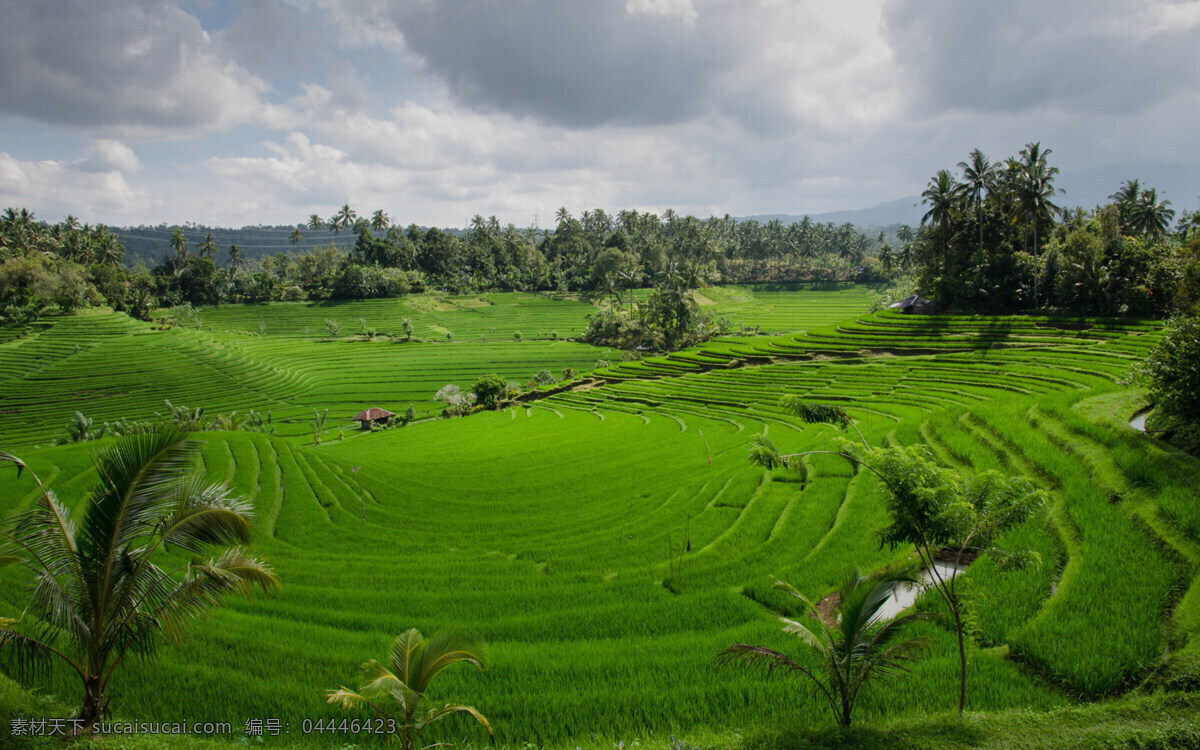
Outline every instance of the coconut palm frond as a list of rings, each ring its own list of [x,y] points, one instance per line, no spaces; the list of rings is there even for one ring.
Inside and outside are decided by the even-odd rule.
[[[44,677],[49,674],[55,657],[66,659],[70,665],[78,671],[78,667],[52,646],[32,637],[19,632],[14,629],[20,623],[12,618],[0,618],[0,652],[4,653],[7,661],[17,674],[33,677]]]
[[[403,682],[410,684],[419,670],[417,665],[421,662],[421,655],[426,645],[424,637],[417,629],[411,628],[398,635],[389,649],[389,661],[392,671]]]
[[[370,700],[361,694],[348,688],[342,686],[335,690],[326,692],[326,702],[333,705],[337,705],[344,710],[355,710],[363,708],[374,708]]]
[[[488,656],[488,648],[486,640],[477,632],[468,628],[452,628],[437,633],[429,640],[422,654],[415,681],[411,687],[421,693],[436,674],[454,663],[463,662],[471,664],[480,669],[485,669]]]
[[[484,715],[472,706],[456,704],[448,704],[440,708],[431,711],[416,725],[421,729],[454,713],[466,713],[472,717],[485,728],[490,735],[494,734],[492,727]]]
[[[717,653],[717,662],[723,664],[737,664],[753,668],[763,667],[767,669],[768,674],[779,668],[811,674],[809,670],[785,654],[767,647],[748,644],[736,643]]]
[[[4,535],[7,539],[6,557],[19,559],[26,562],[36,571],[43,571],[55,576],[80,573],[75,540],[76,530],[70,517],[70,513],[53,492],[43,491],[31,510],[15,515],[4,522]]]
[[[161,538],[164,546],[174,546],[195,554],[206,545],[244,544],[249,542],[253,512],[252,504],[240,498],[232,497],[226,484],[205,484],[202,477],[197,476],[176,487],[173,500],[174,506],[162,520]]]

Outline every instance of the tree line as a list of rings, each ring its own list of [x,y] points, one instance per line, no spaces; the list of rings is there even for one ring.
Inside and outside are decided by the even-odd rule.
[[[153,267],[123,265],[124,248],[118,236],[103,227],[80,226],[72,217],[53,225],[38,220],[26,209],[8,209],[0,218],[0,315],[5,322],[27,320],[54,306],[66,311],[103,303],[145,319],[154,307],[229,303],[394,297],[436,288],[455,293],[491,291],[558,291],[632,297],[632,290],[656,285],[655,279],[683,272],[694,284],[794,280],[848,280],[873,278],[873,260],[881,244],[849,225],[740,221],[727,216],[702,220],[668,210],[662,215],[627,210],[612,216],[600,209],[585,211],[579,218],[560,208],[553,229],[503,225],[494,217],[476,216],[466,231],[393,225],[385,212],[377,209],[368,219],[346,204],[326,219],[315,214],[291,232],[292,251],[250,258],[236,243],[223,248],[210,233],[191,241],[182,227],[174,227],[164,243],[164,254]],[[333,233],[335,241],[323,247],[301,248],[316,233]],[[343,233],[355,236],[353,247],[338,246]]]
[[[903,226],[898,234],[903,244],[898,253],[886,248],[879,258],[890,275],[907,275],[910,288],[935,299],[940,309],[973,312],[997,312],[1046,308],[1097,314],[1167,315],[1188,310],[1200,297],[1200,212],[1184,211],[1172,232],[1175,213],[1170,202],[1135,179],[1124,182],[1102,207],[1065,209],[1056,204],[1059,169],[1048,162],[1052,150],[1030,142],[1016,156],[993,162],[977,148],[958,166],[958,176],[948,169],[939,170],[921,195],[927,209],[917,232]]]
[[[154,307],[229,303],[394,297],[435,288],[458,294],[491,291],[550,291],[594,294],[610,300],[612,314],[601,324],[609,341],[688,341],[681,324],[690,290],[707,284],[788,281],[895,281],[898,290],[929,295],[942,310],[997,312],[1047,308],[1099,314],[1166,315],[1189,308],[1200,296],[1200,212],[1183,211],[1177,224],[1171,203],[1135,179],[1120,185],[1107,205],[1066,210],[1057,205],[1059,169],[1050,163],[1051,150],[1031,142],[1016,156],[993,162],[977,148],[955,170],[939,170],[921,195],[927,210],[918,227],[899,226],[894,248],[883,230],[873,237],[849,224],[740,220],[727,216],[703,219],[666,212],[587,210],[577,217],[559,208],[553,228],[519,227],[477,214],[463,231],[395,225],[383,209],[362,217],[348,204],[324,217],[314,214],[290,232],[291,251],[252,257],[235,244],[224,247],[208,232],[197,240],[174,226],[157,264],[126,266],[122,241],[104,226],[81,225],[73,216],[53,225],[37,220],[28,210],[9,208],[0,217],[0,322],[28,320],[53,307],[66,311],[103,303],[145,319]],[[630,336],[616,313],[623,307],[640,320],[635,289],[653,288],[659,305],[639,327],[655,330]],[[312,237],[331,234],[335,242],[312,248]],[[347,250],[342,234],[355,237]]]

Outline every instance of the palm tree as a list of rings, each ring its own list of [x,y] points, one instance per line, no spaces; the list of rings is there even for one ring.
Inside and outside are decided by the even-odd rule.
[[[102,232],[98,241],[95,252],[95,260],[102,265],[114,266],[119,264],[123,258],[124,254],[124,247],[119,241],[116,235],[108,232]]]
[[[236,275],[237,271],[241,268],[245,261],[242,257],[240,249],[236,244],[230,246],[228,251],[229,257],[229,264],[231,278]]]
[[[778,651],[762,646],[735,643],[718,654],[719,661],[752,667],[765,666],[769,674],[778,668],[804,675],[812,681],[833,712],[839,725],[850,726],[855,702],[862,688],[872,677],[895,677],[908,670],[903,664],[927,643],[923,638],[899,640],[900,631],[911,622],[930,619],[933,613],[917,612],[894,618],[880,615],[880,610],[889,598],[896,583],[911,579],[895,574],[872,579],[861,577],[856,569],[844,577],[839,587],[840,620],[828,624],[822,617],[816,606],[790,585],[776,580],[775,586],[798,598],[805,605],[808,615],[797,620],[782,618],[784,632],[795,635],[818,657],[821,666],[811,668]]]
[[[1124,181],[1120,189],[1108,197],[1117,204],[1121,223],[1124,228],[1129,228],[1133,225],[1132,216],[1136,205],[1141,194],[1140,182],[1136,179]]]
[[[972,150],[969,156],[970,162],[959,162],[958,167],[963,171],[964,185],[964,191],[970,205],[975,207],[979,229],[979,245],[981,254],[983,249],[983,219],[982,215],[983,195],[984,191],[990,192],[994,173],[994,167],[980,149],[976,148]]]
[[[289,236],[289,241],[292,246],[295,247],[305,238],[299,228],[294,228]]]
[[[310,230],[315,231],[320,231],[325,225],[323,220],[318,214],[311,214],[307,225]]]
[[[1020,154],[1020,170],[1015,188],[1017,192],[1016,198],[1019,210],[1013,221],[1023,217],[1032,224],[1034,245],[1035,266],[1034,273],[1034,306],[1038,305],[1038,277],[1040,273],[1040,262],[1038,250],[1038,225],[1042,220],[1050,219],[1061,209],[1050,200],[1058,191],[1052,185],[1054,177],[1059,172],[1058,167],[1049,167],[1046,160],[1052,149],[1041,150],[1039,142],[1027,144]]]
[[[884,269],[887,273],[891,273],[893,269],[896,256],[890,246],[885,244],[879,254],[879,259]]]
[[[21,562],[35,578],[22,621],[0,620],[0,648],[10,649],[18,665],[29,670],[46,671],[57,656],[80,677],[85,691],[80,716],[85,730],[109,711],[108,684],[127,653],[147,659],[162,639],[181,640],[191,622],[231,593],[248,593],[256,586],[269,591],[279,586],[272,568],[241,545],[250,541],[252,504],[230,495],[225,485],[207,485],[193,471],[201,447],[174,424],[154,431],[122,439],[99,455],[95,464],[100,480],[84,501],[83,512],[74,514],[34,476],[39,492],[34,508],[5,520],[0,536],[6,543],[4,563]],[[178,548],[194,557],[167,571],[150,560],[165,547]],[[16,457],[0,451],[0,462],[15,463],[19,476],[27,466]],[[198,556],[208,547],[225,548],[205,561]]]
[[[362,683],[357,692],[343,686],[326,694],[327,702],[347,710],[356,710],[366,707],[381,715],[388,716],[398,710],[402,723],[399,727],[404,750],[414,750],[417,737],[425,728],[453,713],[466,713],[473,717],[491,734],[492,730],[486,718],[475,707],[449,703],[437,709],[431,706],[426,694],[430,683],[442,670],[455,663],[464,662],[485,670],[487,659],[487,644],[477,632],[463,628],[452,628],[438,633],[426,640],[417,629],[409,629],[396,638],[389,651],[388,666],[372,659],[359,666]]]
[[[1171,201],[1167,200],[1158,200],[1156,188],[1149,188],[1142,191],[1132,206],[1130,211],[1131,227],[1142,232],[1151,239],[1157,238],[1166,232],[1176,212],[1169,208]]]
[[[213,240],[211,233],[208,233],[203,241],[196,244],[197,251],[199,256],[204,257],[213,258],[217,252],[218,248]]]
[[[329,222],[330,230],[334,232],[336,236],[340,236],[340,229],[349,229],[354,226],[357,214],[348,204],[344,204]]]
[[[943,169],[931,180],[926,190],[922,193],[923,203],[931,207],[923,216],[921,221],[923,225],[927,223],[939,226],[942,235],[943,254],[943,276],[948,272],[948,256],[949,234],[954,211],[959,205],[961,194],[961,187],[954,179],[948,170]]]
[[[370,222],[371,228],[377,232],[382,232],[387,230],[390,225],[390,220],[386,213],[381,208],[373,212]]]
[[[168,243],[174,252],[178,260],[182,260],[186,258],[188,254],[187,247],[187,241],[185,235],[180,227],[174,227]]]

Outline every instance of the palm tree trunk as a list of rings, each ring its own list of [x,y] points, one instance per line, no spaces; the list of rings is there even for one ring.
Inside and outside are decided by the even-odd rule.
[[[980,201],[977,208],[979,231],[979,244],[981,255],[983,252],[983,234],[982,211],[982,205]]]
[[[1035,217],[1033,230],[1034,240],[1035,267],[1034,274],[1034,303],[1035,309],[1038,305],[1038,279],[1040,267],[1038,248],[1036,218]]]
[[[90,732],[94,724],[108,713],[107,705],[108,701],[103,691],[102,681],[100,675],[88,675],[84,680],[85,693],[80,715],[82,721],[81,732],[86,733]]]

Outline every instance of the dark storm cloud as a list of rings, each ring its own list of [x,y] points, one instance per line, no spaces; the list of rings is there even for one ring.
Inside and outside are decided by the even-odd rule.
[[[195,129],[240,116],[237,109],[245,110],[255,100],[256,82],[236,66],[217,55],[196,18],[163,2],[90,2],[86,0],[41,0],[6,4],[0,29],[0,111],[67,126],[124,126],[143,129]]]
[[[736,28],[717,28],[719,20],[703,13],[691,23],[680,18],[627,13],[623,0],[581,3],[558,0],[521,0],[479,3],[466,0],[414,3],[394,10],[393,18],[409,49],[423,60],[427,71],[441,78],[460,102],[479,109],[503,111],[520,116],[531,116],[571,127],[586,127],[604,123],[640,125],[681,122],[718,106],[719,77],[741,53],[742,42]]]
[[[898,61],[923,96],[925,105],[946,106],[985,112],[1020,112],[1049,106],[1086,112],[1131,113],[1182,92],[1194,92],[1200,79],[1200,40],[1195,29],[1184,26],[1155,29],[1152,20],[1165,3],[1115,0],[1059,2],[1032,0],[980,3],[957,0],[897,0],[886,7],[885,28]]]

